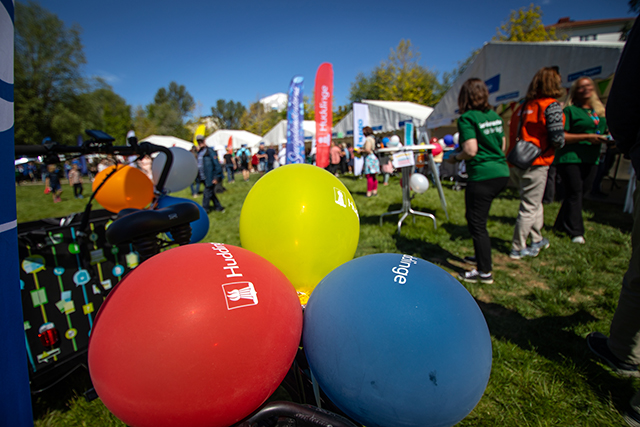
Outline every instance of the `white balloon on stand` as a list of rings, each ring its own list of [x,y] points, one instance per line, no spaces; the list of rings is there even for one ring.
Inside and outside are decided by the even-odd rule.
[[[410,188],[417,193],[423,193],[427,191],[429,187],[429,182],[427,178],[423,174],[417,173],[413,173],[410,179]]]

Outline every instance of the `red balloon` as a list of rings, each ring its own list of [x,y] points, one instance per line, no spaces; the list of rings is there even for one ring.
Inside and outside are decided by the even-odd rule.
[[[207,426],[212,427],[225,427],[236,423],[254,411],[276,390],[292,364],[300,342],[302,326],[302,310],[294,287],[281,271],[259,255],[235,246],[213,243],[203,243],[183,246],[160,253],[137,267],[113,290],[100,308],[92,332],[89,346],[88,361],[92,382],[102,401],[114,415],[131,427]]]
[[[435,146],[432,150],[432,155],[435,156],[439,155],[443,151],[443,147],[436,141]]]
[[[437,144],[438,142],[438,138],[434,137],[433,136],[430,140],[430,144]]]

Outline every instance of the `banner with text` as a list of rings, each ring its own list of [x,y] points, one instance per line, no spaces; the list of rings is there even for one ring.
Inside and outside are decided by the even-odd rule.
[[[303,88],[304,78],[301,76],[295,76],[292,80],[289,88],[287,110],[287,133],[286,156],[286,164],[305,163],[304,129],[303,128],[304,111],[303,96]]]
[[[318,167],[325,168],[329,165],[329,157],[332,133],[332,105],[333,83],[333,71],[332,64],[328,63],[324,63],[319,66],[316,76],[314,97],[315,101],[316,142],[316,164]]]
[[[353,103],[353,118],[354,122],[353,125],[354,133],[353,131],[354,139],[354,148],[361,148],[364,144],[365,139],[364,135],[362,131],[363,127],[369,126],[369,107],[367,104],[357,103]]]

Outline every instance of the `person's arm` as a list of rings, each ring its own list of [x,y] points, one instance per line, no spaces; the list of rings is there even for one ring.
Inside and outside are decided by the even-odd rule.
[[[572,133],[564,131],[564,139],[566,144],[573,144],[578,143],[582,141],[586,141],[592,144],[600,144],[608,142],[608,140],[605,136],[596,134]]]
[[[547,134],[547,139],[552,146],[556,149],[562,148],[565,144],[564,119],[564,115],[561,107],[557,102],[553,102],[544,111]]]
[[[636,20],[630,32],[616,69],[615,76],[610,92],[607,104],[607,123],[618,148],[621,152],[630,157],[636,173],[640,176],[640,81],[637,76],[640,71],[640,20]]]

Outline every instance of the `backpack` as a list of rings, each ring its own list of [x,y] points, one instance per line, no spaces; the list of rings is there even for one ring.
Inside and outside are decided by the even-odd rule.
[[[243,149],[240,157],[243,164],[244,163],[248,163],[248,157],[246,151],[246,149]]]

